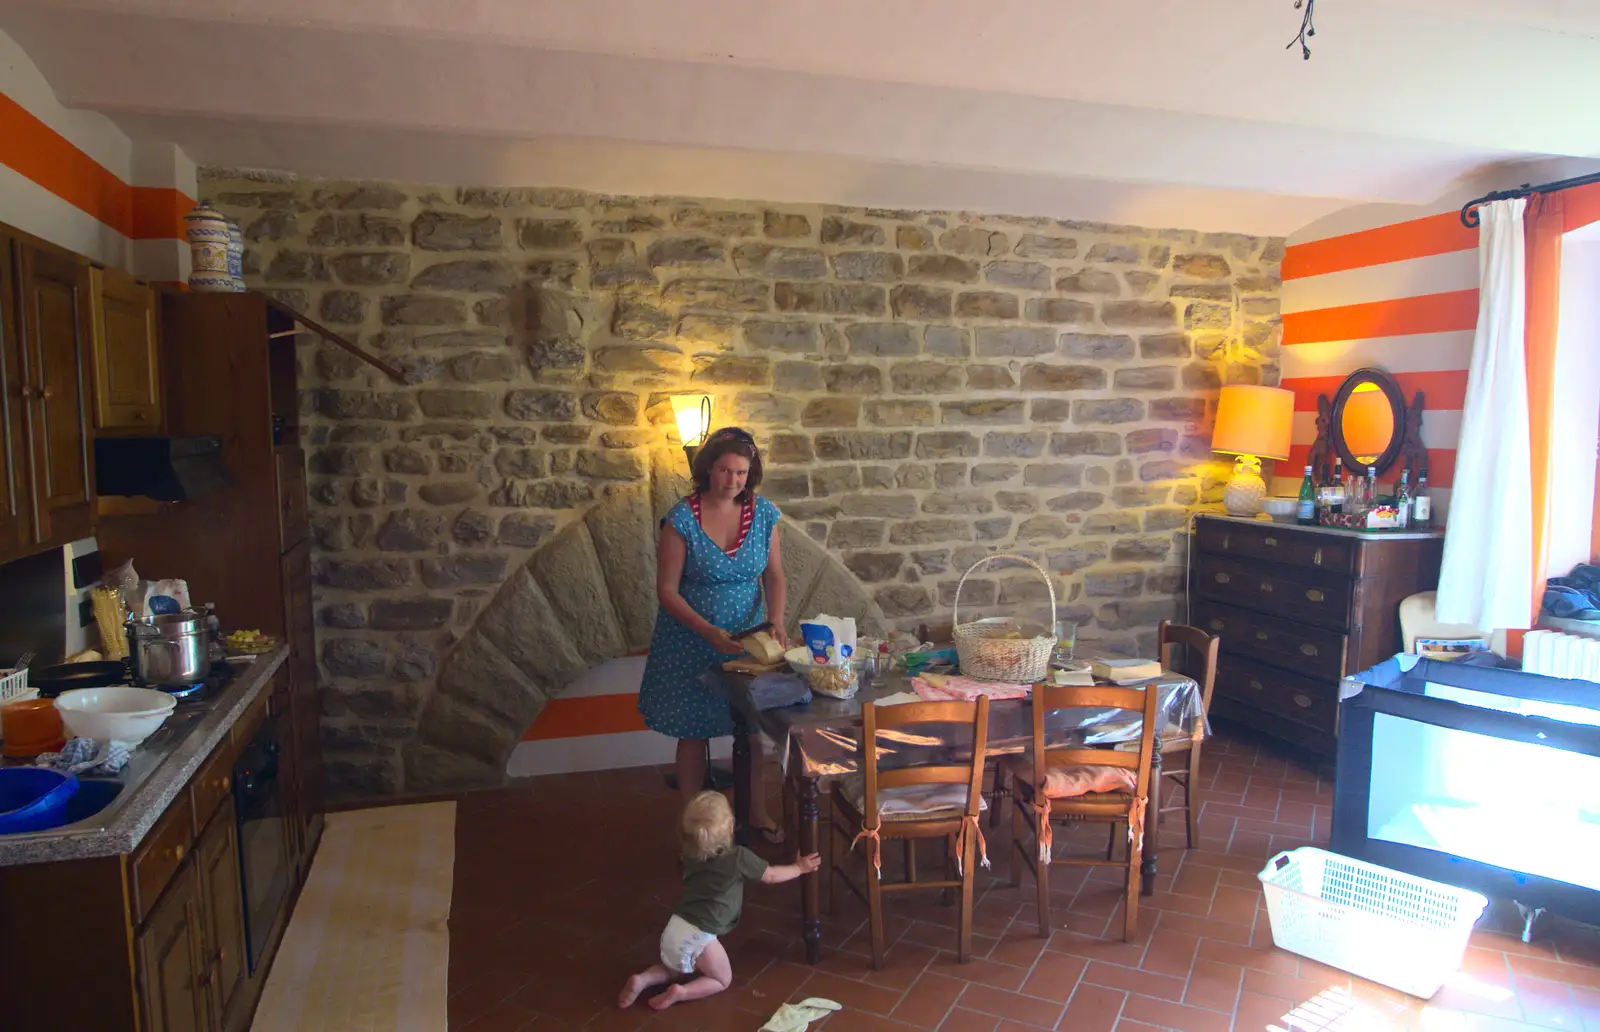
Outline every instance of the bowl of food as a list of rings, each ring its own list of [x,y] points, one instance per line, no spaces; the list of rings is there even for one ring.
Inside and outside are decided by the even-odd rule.
[[[785,653],[784,658],[795,673],[801,676],[807,676],[814,664],[809,650],[806,646],[802,645],[790,649]]]
[[[1261,499],[1261,508],[1276,522],[1293,522],[1296,517],[1299,501],[1297,497],[1272,496]]]
[[[151,689],[120,685],[69,690],[56,697],[55,704],[68,731],[74,736],[102,741],[116,740],[134,747],[155,732],[176,707],[176,699],[168,693]]]
[[[277,646],[277,640],[274,636],[265,634],[258,630],[236,630],[222,637],[221,641],[226,651],[232,656],[254,656],[272,652]]]

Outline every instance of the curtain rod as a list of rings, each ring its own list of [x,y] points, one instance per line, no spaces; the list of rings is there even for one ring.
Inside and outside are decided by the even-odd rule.
[[[1535,186],[1526,183],[1516,188],[1491,192],[1466,203],[1460,211],[1460,219],[1464,226],[1475,229],[1479,224],[1478,206],[1493,201],[1525,197],[1535,194],[1549,193],[1581,186],[1600,183],[1600,172],[1589,175],[1551,182]]]

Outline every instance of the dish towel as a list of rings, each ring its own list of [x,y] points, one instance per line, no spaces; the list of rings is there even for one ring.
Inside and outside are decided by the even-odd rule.
[[[128,762],[130,750],[127,744],[119,741],[100,742],[82,737],[71,740],[65,744],[60,752],[39,754],[34,763],[40,767],[46,767],[67,773],[90,777],[102,776],[109,777],[117,775]]]
[[[797,1004],[783,1004],[761,1028],[760,1032],[804,1032],[811,1021],[818,1020],[843,1008],[839,1003],[821,998],[811,997]]]

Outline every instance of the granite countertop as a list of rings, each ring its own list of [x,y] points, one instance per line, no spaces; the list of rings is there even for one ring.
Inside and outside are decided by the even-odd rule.
[[[1196,513],[1197,517],[1234,523],[1281,527],[1309,533],[1344,537],[1413,540],[1433,539],[1443,537],[1443,529],[1420,530],[1400,529],[1374,529],[1366,530],[1317,525],[1302,525],[1295,522],[1280,522],[1272,520],[1264,515],[1257,517],[1239,517],[1220,512],[1201,512]]]
[[[289,648],[282,646],[242,667],[224,691],[210,703],[194,725],[154,769],[144,771],[107,809],[108,815],[95,815],[74,825],[38,832],[0,836],[0,867],[130,854],[245,712],[270,686],[272,677],[287,659]]]

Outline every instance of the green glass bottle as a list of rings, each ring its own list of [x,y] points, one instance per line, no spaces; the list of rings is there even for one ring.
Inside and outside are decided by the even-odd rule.
[[[1304,467],[1304,474],[1298,497],[1297,522],[1303,525],[1314,525],[1316,521],[1315,490],[1312,473],[1313,467],[1309,464]]]

